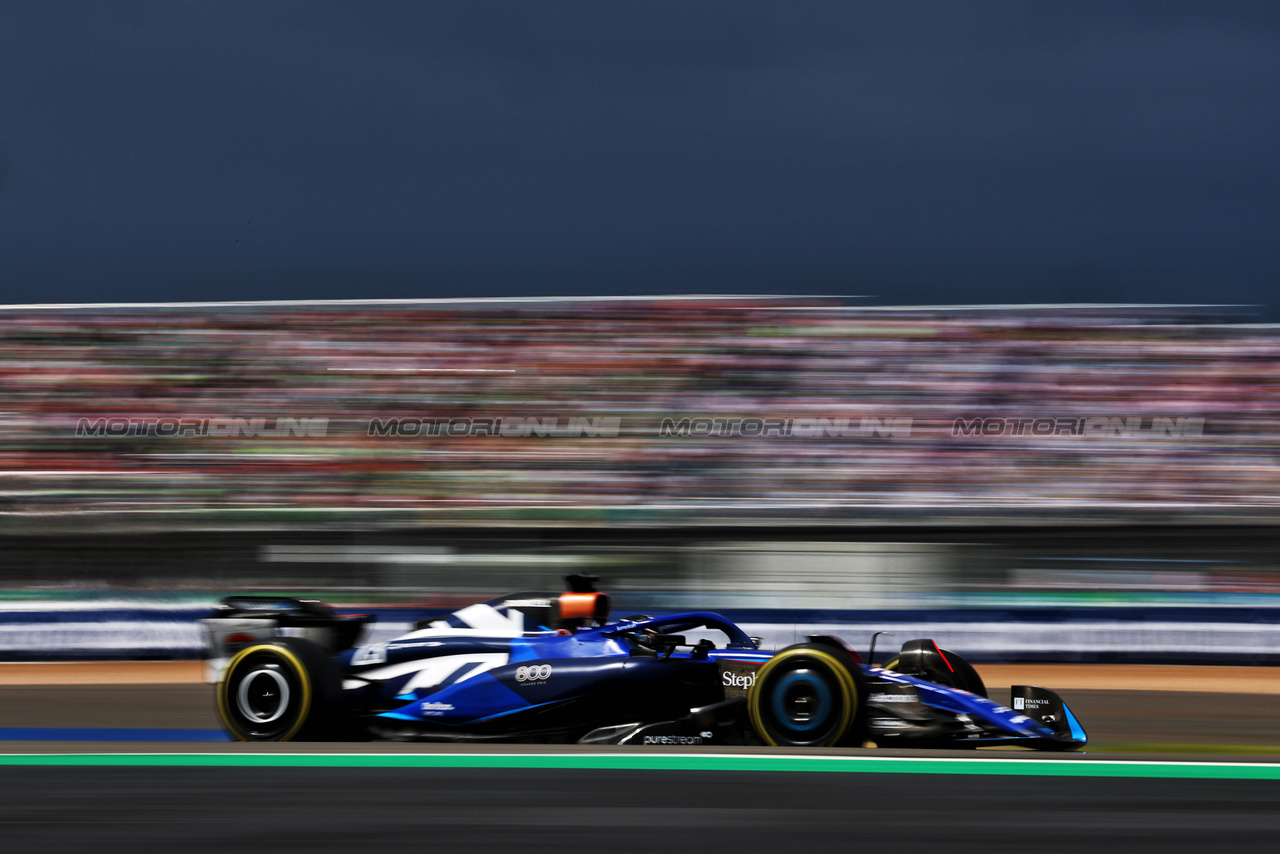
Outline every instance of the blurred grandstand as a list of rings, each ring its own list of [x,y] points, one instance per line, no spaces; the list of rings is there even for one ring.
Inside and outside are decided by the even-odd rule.
[[[855,638],[880,629],[932,634],[982,659],[1280,662],[1280,476],[1280,334],[1227,308],[1177,306],[863,308],[820,299],[686,298],[655,299],[59,307],[9,307],[0,318],[0,659],[198,656],[202,642],[196,619],[227,591],[305,592],[348,607],[382,609],[386,632],[424,614],[520,589],[556,589],[568,571],[600,574],[620,609],[707,608],[730,611],[780,645],[817,626]]]
[[[7,533],[94,529],[171,530],[332,526],[364,530],[437,525],[714,525],[1063,524],[1274,522],[1280,509],[1280,333],[1213,309],[1188,307],[857,308],[821,300],[655,298],[651,300],[56,308],[10,308],[0,315],[0,524]],[[577,418],[617,429],[563,430]],[[495,418],[536,428],[501,431]]]

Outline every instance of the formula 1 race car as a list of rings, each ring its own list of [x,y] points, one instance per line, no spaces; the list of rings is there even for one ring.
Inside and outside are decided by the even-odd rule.
[[[236,739],[246,741],[366,739],[588,743],[592,744],[943,747],[1018,746],[1056,750],[1081,748],[1088,738],[1072,712],[1052,690],[1013,686],[1010,708],[991,702],[980,677],[966,661],[927,639],[910,641],[886,667],[870,666],[840,638],[816,635],[776,652],[763,651],[739,626],[712,612],[692,612],[608,621],[609,601],[588,576],[569,576],[569,591],[562,594],[521,593],[464,608],[386,642],[355,645],[370,616],[340,614],[316,600],[261,596],[229,596],[205,624],[218,677],[217,706],[223,726]]]

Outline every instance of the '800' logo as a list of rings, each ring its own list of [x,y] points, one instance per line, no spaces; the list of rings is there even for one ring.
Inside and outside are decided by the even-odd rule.
[[[539,682],[548,679],[552,673],[552,666],[548,664],[541,665],[523,666],[517,668],[515,672],[515,679],[519,682]]]

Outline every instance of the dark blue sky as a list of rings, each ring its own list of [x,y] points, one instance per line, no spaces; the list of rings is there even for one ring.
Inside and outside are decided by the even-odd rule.
[[[875,302],[1206,301],[1280,303],[1280,4],[1271,3],[870,3],[256,2],[72,3],[7,1],[0,15],[0,302],[459,296],[748,291],[879,295]]]

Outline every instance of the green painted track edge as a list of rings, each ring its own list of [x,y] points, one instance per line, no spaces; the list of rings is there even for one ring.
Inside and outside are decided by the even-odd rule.
[[[1280,763],[1179,762],[1048,759],[1011,760],[970,758],[958,759],[769,755],[503,754],[408,754],[284,753],[262,754],[201,753],[86,753],[78,754],[0,754],[0,766],[125,767],[229,767],[503,769],[627,770],[635,771],[818,772],[1025,776],[1280,780]]]

